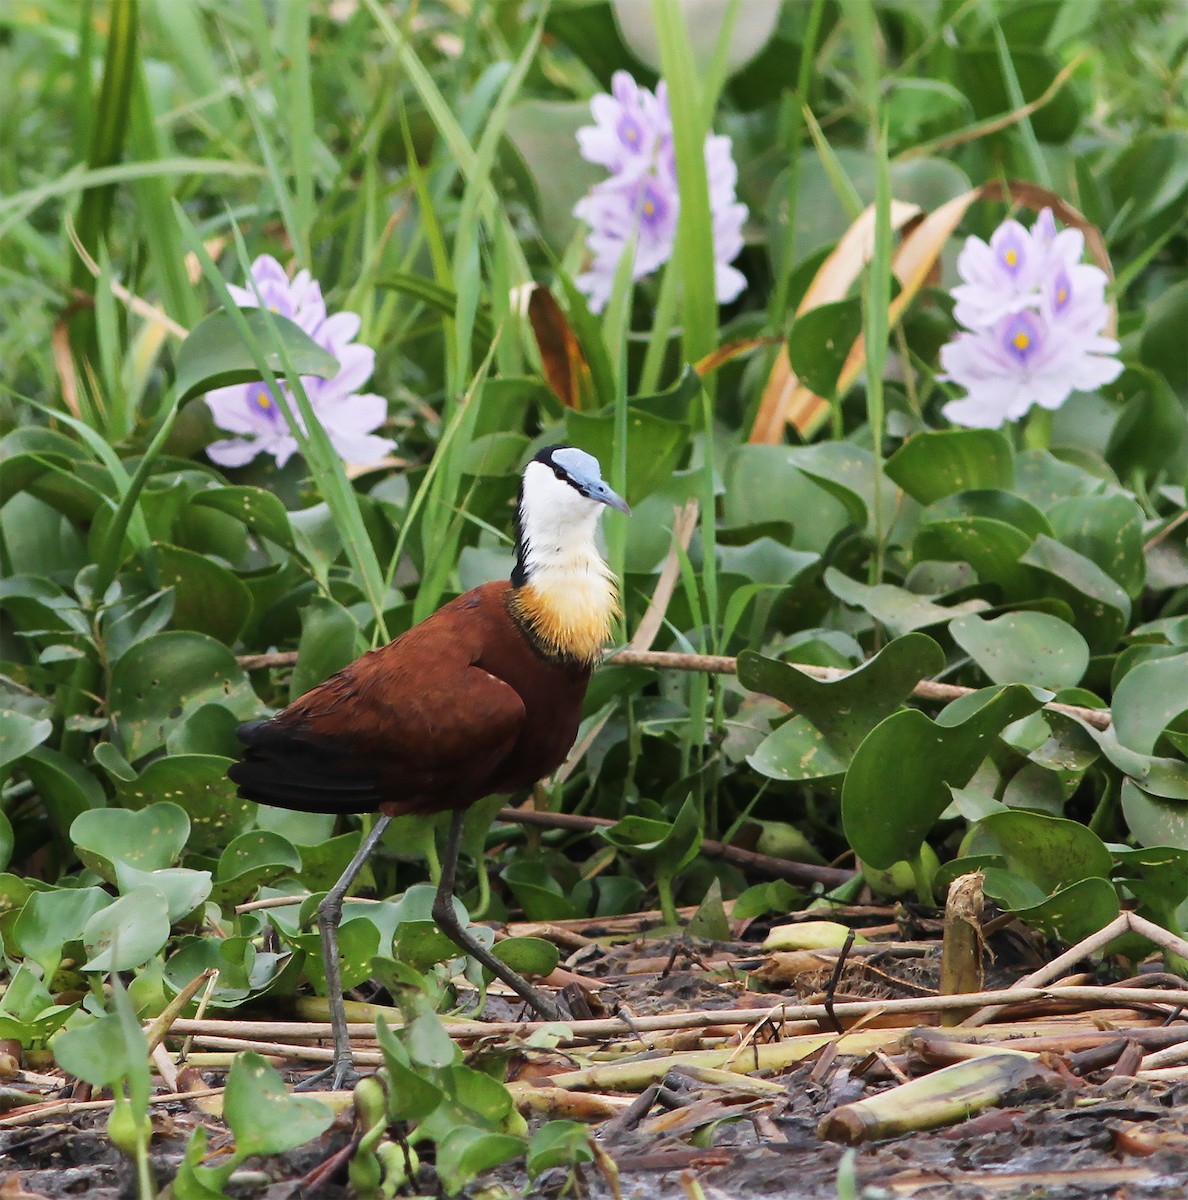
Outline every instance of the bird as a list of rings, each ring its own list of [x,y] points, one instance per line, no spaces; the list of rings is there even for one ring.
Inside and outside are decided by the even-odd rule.
[[[337,1090],[354,1074],[341,982],[337,936],[344,897],[393,816],[453,813],[432,912],[436,924],[456,945],[512,988],[543,1020],[558,1020],[559,1007],[463,929],[454,908],[453,891],[465,811],[480,799],[529,787],[562,764],[575,739],[588,682],[619,614],[618,585],[597,544],[598,521],[607,508],[630,514],[628,503],[605,483],[597,458],[573,445],[549,445],[538,451],[523,469],[515,513],[515,563],[509,580],[485,583],[455,598],[390,643],[363,655],[270,717],[243,724],[235,731],[245,750],[228,771],[240,797],[291,810],[340,814],[376,812],[378,817],[349,864],[319,906],[318,913],[334,1043],[330,1075]]]

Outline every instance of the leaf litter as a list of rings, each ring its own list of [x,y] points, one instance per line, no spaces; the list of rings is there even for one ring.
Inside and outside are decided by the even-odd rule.
[[[534,1128],[555,1117],[582,1123],[592,1136],[592,1161],[543,1169],[530,1181],[521,1160],[451,1182],[451,1195],[548,1195],[570,1186],[578,1196],[835,1197],[846,1178],[875,1195],[967,1198],[1040,1194],[1050,1197],[1165,1196],[1181,1185],[1188,1156],[1188,982],[1149,963],[1139,975],[1110,982],[1108,962],[1090,970],[1089,956],[1129,928],[1128,914],[1058,958],[1021,922],[997,920],[983,927],[988,972],[979,992],[941,995],[942,922],[904,905],[837,907],[831,921],[727,920],[728,939],[673,938],[658,913],[511,924],[505,934],[547,938],[566,956],[549,982],[562,987],[577,1016],[562,1030],[526,1020],[493,986],[479,1018],[444,1018],[444,1027],[469,1067],[501,1066],[515,1107]],[[323,1000],[298,999],[269,1019],[174,1019],[153,1056],[152,1159],[162,1184],[178,1174],[188,1135],[201,1127],[206,1163],[229,1163],[235,1139],[220,1115],[230,1055],[250,1049],[296,1085],[331,1057]],[[130,1194],[131,1170],[103,1133],[112,1101],[57,1069],[25,1069],[10,1055],[2,1060],[0,1144],[6,1167],[0,1200],[87,1194],[101,1200]],[[334,1119],[310,1141],[224,1172],[228,1196],[343,1198],[361,1193],[349,1181],[362,1139],[349,1093],[308,1095],[329,1105]],[[377,1012],[399,1030],[402,1012],[354,1000],[350,1007],[356,1059],[363,1073],[385,1061],[374,1024]],[[429,1152],[397,1194],[441,1194],[442,1181]],[[380,1114],[379,1128],[398,1154],[401,1128]],[[857,935],[833,940],[823,924]]]

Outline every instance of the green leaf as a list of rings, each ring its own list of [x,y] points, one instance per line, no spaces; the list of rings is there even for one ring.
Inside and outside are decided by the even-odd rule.
[[[211,508],[239,520],[258,537],[266,538],[287,549],[293,548],[293,538],[287,512],[277,495],[260,488],[245,486],[210,487],[197,492],[190,499],[191,506]]]
[[[1031,537],[1014,526],[1001,521],[975,516],[964,516],[945,519],[928,520],[920,526],[912,546],[912,556],[915,561],[968,562],[982,582],[999,584],[1012,599],[1030,594],[1032,575],[1026,567],[1020,566],[1019,560],[1031,544]]]
[[[147,1063],[147,1045],[142,1034],[139,1046],[127,1044],[123,1024],[118,1013],[108,1013],[86,1025],[63,1032],[53,1042],[55,1059],[62,1070],[99,1088],[116,1086],[130,1074],[133,1056],[137,1055]]]
[[[103,790],[95,776],[71,758],[57,750],[42,745],[26,753],[21,762],[21,769],[28,778],[45,806],[55,826],[64,836],[78,816],[102,808],[106,802]]]
[[[36,718],[6,709],[0,712],[0,778],[6,778],[11,767],[27,753],[47,740],[53,732],[53,722],[46,718]]]
[[[439,1106],[444,1098],[444,1093],[421,1074],[411,1068],[408,1052],[382,1016],[377,1017],[376,1028],[377,1038],[391,1082],[388,1095],[388,1116],[393,1121],[409,1121],[423,1119]]]
[[[241,902],[262,884],[299,869],[301,864],[300,854],[286,839],[277,834],[262,830],[255,830],[242,834],[230,843],[219,858],[212,897],[218,903],[223,905]]]
[[[503,870],[502,877],[511,889],[517,902],[529,921],[546,921],[571,919],[579,915],[574,903],[562,891],[561,886],[548,870],[544,863],[527,859],[522,859],[511,863]]]
[[[882,869],[915,856],[923,840],[952,799],[951,788],[963,787],[992,749],[991,739],[1010,723],[1038,709],[1042,702],[1021,684],[999,689],[988,689],[965,698],[969,702],[954,714],[952,704],[934,721],[916,709],[893,713],[870,733],[856,751],[842,787],[842,814],[844,831],[851,846],[862,860]]]
[[[990,814],[980,822],[968,848],[971,854],[1000,854],[1010,871],[1034,883],[1046,896],[1070,884],[1094,877],[1108,878],[1112,865],[1112,856],[1099,837],[1082,823],[1023,809]]]
[[[1111,706],[1113,725],[1118,740],[1124,747],[1142,754],[1153,754],[1160,735],[1182,713],[1188,709],[1188,653],[1140,663],[1127,673],[1116,688]]]
[[[357,619],[345,608],[331,598],[319,596],[312,599],[301,611],[302,634],[298,647],[298,659],[289,684],[290,702],[353,661],[364,649]]]
[[[451,939],[441,932],[432,920],[406,920],[399,923],[393,948],[393,953],[397,960],[407,963],[417,970],[424,971],[436,964],[458,958],[462,952]]]
[[[551,1120],[536,1130],[530,1138],[526,1159],[526,1168],[530,1179],[535,1179],[546,1170],[557,1167],[574,1167],[594,1160],[590,1131],[585,1124],[568,1120]]]
[[[944,656],[939,646],[924,634],[908,634],[891,642],[865,664],[838,680],[824,683],[790,665],[744,650],[738,657],[738,678],[745,687],[777,698],[792,709],[794,715],[770,734],[747,760],[761,775],[784,780],[822,778],[843,773],[866,734],[907,700],[919,680],[944,670]]]
[[[536,937],[510,937],[496,942],[492,949],[494,955],[520,975],[548,976],[556,967],[559,960],[559,951],[550,941]]]
[[[82,932],[82,941],[89,957],[81,969],[87,971],[126,971],[142,965],[161,950],[169,939],[170,925],[166,897],[154,886],[144,886],[136,889],[114,901],[89,919]]]
[[[116,882],[116,863],[122,862],[140,870],[149,871],[172,866],[180,856],[186,844],[190,829],[190,820],[184,809],[171,802],[157,802],[137,812],[124,809],[96,809],[80,815],[71,826],[70,836],[81,859],[110,883]]]
[[[52,981],[63,956],[63,948],[68,942],[78,941],[85,925],[95,914],[113,903],[112,898],[99,887],[33,892],[20,912],[13,927],[13,936],[18,947],[41,968],[45,981]]]
[[[422,1067],[437,1068],[447,1067],[460,1059],[460,1052],[436,1014],[429,1005],[424,996],[417,996],[416,1001],[416,1013],[407,1024],[405,1038],[411,1062]]]
[[[250,591],[235,574],[209,557],[181,547],[157,543],[153,550],[160,587],[174,589],[172,628],[202,633],[228,645],[235,644],[251,616],[253,604]]]
[[[250,828],[257,811],[256,803],[238,798],[235,785],[226,776],[231,759],[216,755],[180,753],[153,760],[138,777],[117,783],[116,792],[120,803],[129,809],[142,809],[150,798],[159,796],[181,805],[189,816],[190,828],[186,844],[191,852],[203,854],[222,849],[235,837]]]
[[[139,888],[155,889],[166,900],[168,921],[172,924],[193,912],[210,894],[212,884],[210,872],[183,868],[171,868],[149,871],[139,870],[124,863],[116,862],[117,883],[122,894],[129,894]]]
[[[343,921],[339,928],[339,949],[342,986],[345,990],[355,987],[372,977],[372,963],[381,949],[379,928],[369,918],[357,917]],[[325,994],[327,986],[322,955],[322,943],[319,933],[295,935],[288,940],[308,953],[303,967],[306,975],[319,993]],[[388,948],[382,947],[386,956]]]
[[[1079,684],[1089,664],[1089,648],[1077,630],[1058,618],[1039,612],[1013,612],[988,620],[972,614],[955,620],[949,626],[950,635],[971,657],[993,683],[1004,684],[1018,682],[1055,691]]]
[[[1048,512],[1055,538],[1095,563],[1131,597],[1137,597],[1143,588],[1146,575],[1143,546],[1143,511],[1131,496],[1114,494],[1107,496],[1073,497],[1055,504]]]
[[[686,799],[673,823],[634,815],[624,817],[611,827],[599,827],[599,834],[617,848],[644,862],[672,873],[678,872],[696,856],[702,837],[700,817],[691,799]]]
[[[1151,795],[1131,779],[1123,779],[1121,791],[1122,810],[1131,833],[1141,846],[1148,847],[1166,846],[1188,851],[1188,804]]]
[[[246,676],[228,647],[199,632],[172,631],[154,635],[133,645],[113,667],[108,695],[108,711],[122,738],[126,756],[132,763],[164,745],[172,729],[202,706],[211,703],[221,704],[242,721],[258,714],[260,704]]]
[[[251,1051],[239,1054],[231,1066],[223,1099],[223,1116],[236,1138],[236,1157],[241,1159],[254,1155],[270,1155],[281,1154],[317,1137],[326,1131],[334,1121],[334,1113],[318,1100],[289,1093],[278,1072],[259,1055]]]
[[[1040,535],[1019,560],[1043,573],[1048,593],[1065,601],[1073,611],[1079,628],[1094,653],[1104,653],[1114,648],[1130,617],[1131,604],[1126,592],[1094,562],[1052,538]]]
[[[258,381],[261,375],[230,314],[220,309],[200,321],[183,341],[178,353],[174,385],[179,404],[195,396],[223,387]],[[257,308],[245,308],[239,311],[260,345],[269,369],[278,377],[285,375],[285,360],[290,363],[295,375],[330,379],[339,371],[339,361],[293,322],[277,313],[270,313]]]
[[[788,337],[788,355],[790,364],[800,381],[816,394],[826,398],[834,397],[841,370],[863,327],[862,303],[855,298],[818,305],[795,319]]]
[[[1018,878],[994,866],[985,871],[983,887],[986,894],[1008,911],[1012,912],[1028,925],[1051,937],[1058,937],[1067,943],[1075,943],[1108,925],[1121,911],[1116,889],[1107,879],[1098,877],[1085,878],[1060,889],[1044,899],[1030,903],[1013,883]]]
[[[917,433],[905,442],[885,464],[886,474],[915,500],[926,505],[952,494],[976,490],[995,489],[1010,492],[1014,483],[1014,471],[1010,443],[1002,432],[991,430],[942,430]]]
[[[829,590],[846,604],[862,609],[888,629],[896,637],[968,614],[988,608],[986,601],[975,599],[946,606],[935,603],[929,598],[892,584],[864,585],[830,566],[825,572],[824,581]]]
[[[524,1151],[524,1140],[507,1134],[490,1132],[470,1126],[461,1126],[450,1131],[437,1145],[436,1168],[447,1195],[456,1195],[463,1187],[485,1171],[521,1156]]]

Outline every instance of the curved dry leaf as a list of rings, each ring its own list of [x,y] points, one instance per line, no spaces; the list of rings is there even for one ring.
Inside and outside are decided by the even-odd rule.
[[[892,259],[892,268],[901,288],[889,308],[889,328],[894,328],[912,301],[933,277],[943,248],[975,201],[1008,201],[1039,213],[1046,206],[1066,225],[1081,231],[1093,262],[1113,281],[1112,266],[1102,234],[1085,216],[1052,191],[1027,181],[991,181],[952,199],[924,217],[918,207],[893,200],[891,228],[905,233]],[[819,428],[829,411],[829,402],[800,383],[790,368],[786,348],[778,355],[765,388],[763,400],[749,439],[753,443],[779,444],[786,425],[791,423],[804,438]],[[872,252],[874,235],[874,205],[860,215],[816,274],[797,312],[797,317],[818,305],[843,299]],[[864,369],[866,360],[864,337],[858,336],[838,377],[837,394],[845,394]],[[1113,336],[1117,321],[1117,306],[1112,300],[1105,335]]]

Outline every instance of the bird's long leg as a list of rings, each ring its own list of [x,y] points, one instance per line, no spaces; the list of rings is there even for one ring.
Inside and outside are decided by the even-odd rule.
[[[433,917],[439,928],[463,951],[477,960],[511,988],[544,1020],[551,1021],[562,1019],[562,1015],[556,1004],[499,959],[462,928],[453,905],[454,883],[465,817],[465,810],[456,810],[454,814],[442,863],[441,875],[432,910]]]
[[[319,905],[318,918],[334,1042],[334,1059],[329,1073],[334,1091],[340,1089],[354,1070],[347,1026],[342,988],[338,941],[338,931],[345,896],[392,818],[381,814],[342,874]]]

